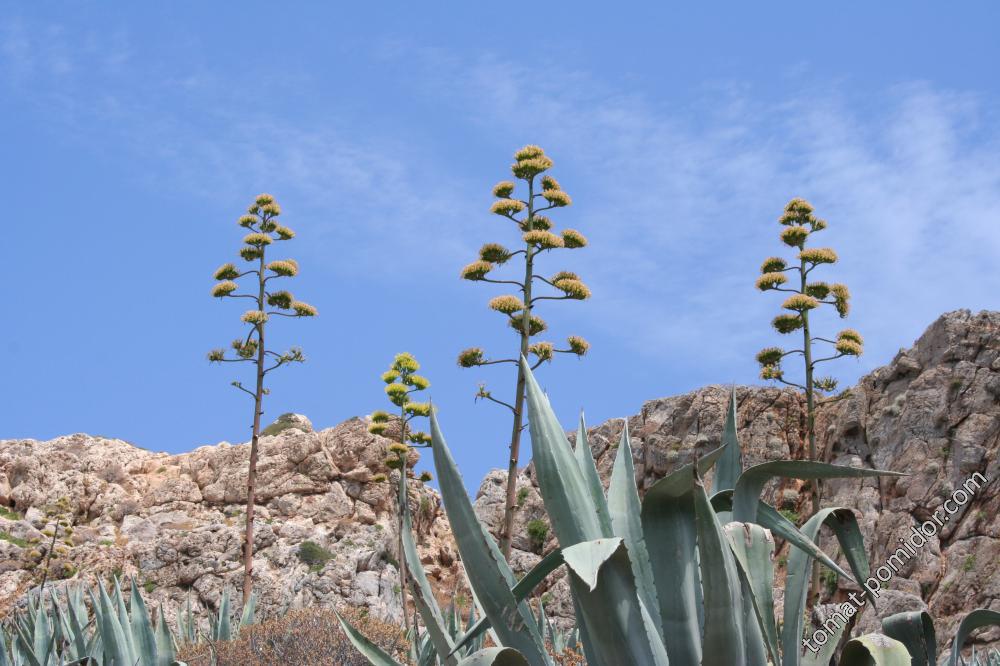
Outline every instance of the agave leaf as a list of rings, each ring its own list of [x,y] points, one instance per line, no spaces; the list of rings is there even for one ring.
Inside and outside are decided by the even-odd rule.
[[[826,643],[822,646],[818,646],[818,650],[814,653],[810,651],[799,657],[799,664],[802,666],[829,666],[832,658],[843,637],[849,626],[849,623],[844,623],[830,635]],[[790,662],[782,662],[783,665]]]
[[[949,660],[949,666],[958,666],[960,663],[960,655],[962,647],[971,632],[979,628],[992,625],[1000,625],[1000,612],[987,609],[976,609],[967,614],[961,621],[952,644],[952,651]]]
[[[609,513],[608,501],[605,497],[604,489],[600,478],[589,442],[583,412],[581,411],[574,452],[575,457],[591,495],[602,530],[605,535],[613,534],[612,524]]]
[[[459,666],[526,666],[530,663],[518,652],[511,648],[502,648],[494,647],[481,650],[473,654],[459,662]]]
[[[8,655],[8,649],[7,632],[0,626],[0,666],[13,666]]]
[[[937,662],[936,655],[937,645],[933,622],[929,614],[925,611],[915,611],[894,614],[882,620],[882,625],[884,634],[904,644],[912,659],[912,666],[936,666]]]
[[[735,386],[730,393],[726,418],[722,438],[723,453],[716,468],[713,484],[713,493],[734,489],[737,481],[742,471],[742,460],[741,449],[738,439],[736,421],[736,397]]]
[[[29,636],[24,626],[18,624],[16,627],[21,655],[29,666],[48,666],[41,662],[35,651],[33,636]]]
[[[659,606],[659,613],[664,639],[671,662],[675,664],[702,664],[700,616],[702,593],[699,577],[693,489],[694,477],[694,464],[687,464],[653,484],[647,491],[642,503],[641,518],[648,552],[655,554],[651,561]],[[705,474],[723,453],[721,446],[698,460],[699,474]]]
[[[102,585],[97,585],[98,591],[97,599],[93,599],[93,591],[91,594],[97,622],[97,627],[101,637],[105,658],[105,662],[117,664],[135,664],[136,660],[131,653],[124,629],[120,622],[117,610],[111,599]]]
[[[803,479],[854,478],[882,476],[906,476],[906,474],[892,471],[852,467],[802,460],[778,460],[760,464],[749,468],[741,474],[735,485],[733,504],[733,519],[739,522],[756,522],[756,516],[760,498],[763,488],[770,479],[777,477]]]
[[[803,550],[791,548],[788,558],[786,578],[782,638],[783,662],[789,666],[797,666],[801,657],[803,644],[804,611],[808,590],[812,557]],[[801,532],[811,543],[815,542],[821,526],[825,524],[832,529],[851,568],[857,581],[865,581],[869,575],[869,565],[860,529],[852,510],[840,507],[831,507],[822,510],[810,518],[802,527]]]
[[[165,665],[170,666],[176,658],[176,653],[174,641],[166,622],[165,619],[162,605],[160,605],[157,614],[157,619],[154,631],[154,637],[156,645],[157,656],[160,661],[157,666]]]
[[[644,538],[641,514],[641,505],[635,478],[635,472],[627,423],[625,421],[609,485],[607,503],[614,534],[624,540],[628,551],[633,573],[641,600],[650,612],[655,612],[660,608],[649,554]],[[662,623],[656,623],[658,632],[662,635]]]
[[[239,625],[240,628],[248,626],[254,623],[257,603],[257,595],[254,591],[243,608]]]
[[[546,509],[568,564],[567,547],[578,548],[588,542],[606,538],[597,516],[592,497],[563,431],[547,399],[536,381],[526,360],[522,356],[521,365],[526,378],[526,389],[533,457],[539,486]],[[578,575],[570,575],[571,588],[578,601],[591,644],[597,657],[595,665],[620,663],[653,664],[666,663],[666,653],[660,636],[638,594],[626,548],[622,547],[604,563],[600,584],[589,590]]]
[[[756,523],[770,530],[773,535],[783,539],[820,561],[839,575],[852,582],[858,582],[823,551],[808,537],[803,534],[797,526],[764,501],[760,501]],[[733,490],[727,490],[714,494],[711,499],[712,506],[720,517],[720,522],[727,511],[731,512]]]
[[[357,650],[374,666],[402,666],[398,662],[389,655],[355,628],[335,610],[334,611],[337,617],[345,634]]]
[[[112,577],[113,587],[113,594],[111,598],[118,615],[119,622],[123,630],[129,653],[134,658],[138,658],[138,654],[137,647],[130,626],[130,620],[125,601],[125,597],[121,589],[120,582],[118,576]]]
[[[470,588],[481,607],[486,619],[495,632],[501,645],[513,647],[522,653],[532,666],[541,666],[551,664],[542,640],[535,627],[530,609],[517,598],[512,590],[515,586],[514,575],[492,537],[478,520],[459,472],[439,426],[434,410],[430,415],[432,445],[435,467],[445,509],[466,569],[477,573],[469,578]],[[531,584],[532,589],[549,571],[536,575],[534,570],[522,583]],[[478,635],[470,632],[466,635],[471,639]],[[460,640],[458,645],[465,645],[465,640]],[[553,563],[548,558],[542,562]]]
[[[231,604],[230,591],[227,585],[223,590],[221,597],[217,618],[213,620],[213,636],[215,641],[228,641],[232,639],[231,612]]]
[[[753,632],[748,632],[747,650],[758,652],[751,662],[766,661],[758,651],[765,646],[773,664],[780,664],[777,629],[775,623],[773,595],[774,577],[774,541],[769,531],[757,524],[732,522],[723,527],[736,559],[740,567],[747,590],[744,595],[745,616],[744,623],[758,628]]]
[[[137,583],[132,578],[131,583],[130,614],[129,625],[133,640],[136,656],[140,659],[140,663],[156,666],[169,666],[173,660],[172,656],[169,660],[158,655],[156,639],[152,623],[146,606],[139,592]]]
[[[910,666],[911,658],[904,645],[900,642],[882,634],[872,633],[851,640],[846,644],[839,662],[840,666]]]
[[[570,573],[571,588],[586,623],[589,642],[595,656],[594,666],[623,664],[649,664],[653,666],[667,666],[667,655],[652,618],[638,597],[626,547],[621,538],[615,537],[576,544],[563,549],[563,555]]]
[[[522,357],[521,362],[526,378],[526,389],[533,457],[539,488],[554,531],[561,546],[566,546],[613,536],[605,531],[597,515],[597,511],[590,487],[586,481],[563,430],[554,414],[547,398],[536,381],[526,360]]]
[[[693,493],[699,557],[704,598],[704,617],[703,664],[748,664],[745,648],[743,614],[733,610],[742,607],[741,585],[735,558],[706,494],[700,477],[695,477]]]
[[[410,575],[412,599],[423,620],[430,638],[445,664],[449,666],[458,662],[451,654],[454,646],[422,565],[413,539],[410,515],[406,494],[406,471],[401,469],[398,497],[401,510],[401,537],[403,553]]]

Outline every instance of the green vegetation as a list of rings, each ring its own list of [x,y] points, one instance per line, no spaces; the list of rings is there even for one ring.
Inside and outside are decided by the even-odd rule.
[[[515,286],[517,294],[496,296],[489,301],[489,307],[503,316],[508,326],[518,333],[519,345],[514,357],[493,359],[487,357],[480,347],[467,348],[458,355],[458,364],[466,368],[500,364],[513,364],[518,368],[513,401],[509,402],[494,397],[485,385],[480,385],[477,397],[500,405],[512,412],[512,426],[509,448],[507,487],[500,547],[505,557],[509,558],[512,527],[516,502],[515,497],[521,433],[523,429],[525,376],[517,358],[534,358],[532,369],[550,361],[559,353],[583,357],[590,345],[579,336],[569,336],[565,348],[556,348],[553,343],[542,341],[532,343],[531,339],[547,330],[547,323],[534,313],[539,302],[547,300],[586,300],[592,293],[574,272],[560,271],[548,277],[543,276],[536,265],[543,253],[559,249],[575,249],[587,246],[587,239],[575,229],[565,229],[558,235],[552,231],[553,221],[540,213],[571,205],[571,198],[553,177],[544,175],[554,164],[539,146],[530,145],[516,151],[512,175],[524,185],[523,199],[515,197],[516,184],[511,181],[502,181],[493,188],[494,201],[491,212],[512,222],[519,237],[520,249],[512,250],[498,243],[487,243],[481,247],[478,259],[461,270],[461,278],[472,281]],[[502,279],[489,277],[496,268],[517,262],[516,275]],[[539,293],[544,287],[549,293]]]
[[[326,549],[312,541],[308,540],[301,543],[298,548],[297,555],[301,561],[310,566],[310,570],[315,572],[320,571],[329,560],[333,558],[333,554]]]
[[[5,531],[0,530],[0,540],[6,541],[15,545],[21,548],[26,548],[30,543],[26,540],[21,538],[16,537]]]
[[[85,592],[82,586],[67,587],[61,595],[40,593],[28,595],[26,609],[15,613],[0,629],[0,663],[15,666],[41,666],[101,664],[140,664],[154,666],[180,664],[177,660],[178,647],[187,647],[202,643],[213,645],[234,640],[241,629],[254,623],[256,603],[255,597],[245,606],[236,626],[232,623],[229,589],[224,590],[218,605],[218,613],[209,616],[210,631],[206,634],[197,629],[198,622],[188,601],[186,608],[178,609],[176,631],[169,629],[161,607],[154,620],[139,592],[139,585],[132,580],[129,593],[123,593],[118,578],[114,577],[107,587],[98,586]]]
[[[246,333],[235,339],[231,345],[235,356],[227,357],[226,349],[215,349],[208,353],[208,361],[219,363],[251,363],[255,370],[255,387],[252,391],[244,387],[239,380],[231,384],[254,400],[251,445],[248,472],[245,530],[243,551],[244,567],[243,602],[247,604],[251,598],[253,581],[253,530],[258,454],[263,398],[269,392],[265,385],[265,378],[271,372],[287,364],[304,362],[304,356],[301,348],[293,347],[282,354],[266,348],[265,337],[268,321],[274,316],[298,318],[315,316],[317,312],[313,305],[295,299],[289,291],[274,289],[274,280],[298,275],[299,265],[294,259],[267,260],[267,248],[274,243],[291,240],[296,234],[278,221],[282,209],[270,194],[262,194],[257,196],[244,215],[237,220],[238,225],[247,230],[239,255],[250,267],[243,271],[231,263],[225,263],[215,271],[214,278],[218,281],[211,290],[212,297],[251,299],[252,309],[245,311],[241,318],[247,329]],[[235,281],[251,275],[252,293],[236,293],[240,285]]]
[[[0,517],[10,520],[20,520],[22,517],[16,512],[3,506],[0,506]]]
[[[778,512],[790,522],[797,525],[801,519],[800,515],[797,511],[789,509],[780,509]]]
[[[962,570],[965,572],[970,572],[975,568],[976,564],[976,556],[969,554],[964,560],[962,566]]]
[[[548,526],[545,521],[538,519],[534,519],[527,523],[526,528],[529,539],[533,549],[537,552],[541,550],[544,544],[548,534]]]
[[[524,505],[529,494],[529,490],[527,487],[523,487],[518,490],[516,503],[518,508],[523,508]]]

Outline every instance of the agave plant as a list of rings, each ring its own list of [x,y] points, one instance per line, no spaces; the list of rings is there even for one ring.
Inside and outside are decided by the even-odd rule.
[[[436,657],[418,663],[469,666],[483,664],[553,665],[545,644],[544,623],[534,616],[526,600],[540,582],[561,565],[567,570],[582,651],[590,665],[688,665],[819,666],[828,664],[843,634],[834,636],[816,653],[803,649],[804,606],[809,583],[808,570],[813,558],[847,580],[866,581],[870,567],[858,524],[850,509],[829,506],[815,515],[800,529],[760,498],[771,478],[819,479],[900,476],[895,472],[797,460],[771,461],[742,470],[735,416],[735,395],[731,396],[722,446],[654,483],[640,501],[628,433],[624,428],[607,493],[601,485],[582,418],[574,450],[524,359],[535,468],[539,488],[559,546],[517,582],[491,535],[478,520],[434,413],[431,417],[432,450],[444,504],[477,603],[484,616],[457,639],[449,632],[424,575],[405,516],[404,554],[413,573],[413,593]],[[849,640],[841,658],[841,665],[933,663],[933,656],[921,663],[913,653],[915,640],[905,640],[893,624],[880,633]],[[775,535],[793,545],[786,582],[784,617],[780,629],[775,617],[773,595]],[[398,663],[341,619],[348,637],[373,665],[390,666]],[[959,664],[959,649],[972,628],[998,623],[996,611],[976,611],[966,618],[955,640],[950,664]],[[831,527],[848,562],[849,574],[814,543],[821,525]],[[470,653],[464,651],[487,630],[497,647]],[[704,477],[716,464],[714,494],[707,493]]]
[[[129,595],[124,594],[116,577],[109,591],[100,584],[86,593],[90,603],[88,608],[82,587],[66,588],[61,601],[57,594],[51,593],[46,604],[42,595],[28,597],[27,610],[12,617],[9,628],[0,629],[0,666],[70,666],[74,665],[113,666],[185,666],[177,660],[178,643],[199,641],[195,619],[188,604],[186,621],[178,612],[178,622],[182,640],[178,642],[168,627],[161,607],[153,620],[135,581],[131,581]],[[230,640],[238,630],[230,623],[230,596],[228,589],[223,592],[218,614],[210,619],[212,641]],[[253,622],[256,602],[252,596],[242,613],[240,627]]]

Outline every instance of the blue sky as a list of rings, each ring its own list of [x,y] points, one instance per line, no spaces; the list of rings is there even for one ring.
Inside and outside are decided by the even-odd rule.
[[[591,247],[544,258],[545,271],[579,271],[595,292],[591,301],[549,304],[544,313],[555,339],[582,334],[594,345],[585,360],[563,358],[538,374],[567,426],[582,406],[592,423],[637,412],[643,401],[714,383],[758,383],[754,352],[779,341],[768,327],[779,300],[752,288],[761,259],[781,251],[775,219],[791,196],[808,197],[830,224],[824,239],[843,259],[824,276],[852,287],[854,311],[848,322],[867,336],[867,355],[829,368],[846,383],[892,358],[944,310],[995,307],[1000,239],[1000,102],[996,4],[983,2],[947,7],[932,2],[842,3],[703,3],[693,6],[446,3],[436,5],[297,3],[294,11],[259,2],[142,4],[82,2],[48,5],[4,2],[0,22],[0,102],[7,300],[0,346],[6,357],[0,400],[0,437],[49,438],[74,431],[120,437],[147,448],[175,452],[248,437],[249,399],[227,385],[239,372],[207,364],[203,354],[239,335],[241,304],[209,298],[213,269],[234,257],[242,234],[234,221],[258,191],[275,193],[299,238],[284,247],[303,267],[293,291],[321,310],[315,321],[279,321],[273,329],[278,346],[301,344],[309,362],[276,374],[265,418],[298,410],[323,427],[386,405],[378,376],[396,351],[409,350],[422,361],[448,438],[470,485],[504,461],[509,417],[493,405],[472,402],[480,380],[502,397],[514,382],[507,369],[461,370],[455,353],[474,344],[502,354],[516,340],[484,302],[501,291],[458,280],[458,271],[485,241],[515,242],[510,229],[488,212],[491,185],[508,177],[512,152],[525,143],[540,143],[557,163],[552,172],[575,201],[553,218],[588,235]]]

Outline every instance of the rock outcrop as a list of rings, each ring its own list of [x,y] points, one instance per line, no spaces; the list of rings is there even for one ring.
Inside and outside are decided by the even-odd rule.
[[[38,583],[45,552],[55,536],[52,580],[104,577],[116,573],[137,578],[153,601],[171,609],[188,599],[211,608],[218,603],[223,585],[242,589],[241,553],[249,446],[224,443],[177,455],[148,452],[125,442],[77,434],[48,441],[0,440],[0,505],[7,507],[0,515],[0,601],[10,604]],[[310,604],[363,606],[383,617],[401,619],[399,577],[395,562],[397,533],[394,485],[372,479],[384,469],[388,440],[368,434],[364,420],[355,419],[316,433],[307,419],[293,415],[283,417],[261,438],[255,528],[255,584],[264,614]],[[430,576],[444,587],[451,584],[455,561],[450,530],[434,491],[411,479],[411,503],[423,560]],[[319,547],[300,554],[300,547],[308,541]],[[55,531],[60,520],[72,526]]]
[[[900,547],[896,540],[927,519],[976,471],[989,480],[891,580],[878,602],[877,613],[865,610],[858,628],[867,631],[877,630],[879,618],[903,610],[929,609],[936,622],[938,637],[948,641],[964,613],[981,606],[1000,610],[1000,439],[1000,312],[957,311],[941,316],[909,350],[901,350],[891,362],[861,379],[845,398],[821,406],[817,421],[818,451],[827,462],[905,472],[908,477],[825,482],[823,505],[854,508],[864,534],[873,571]],[[682,395],[648,402],[628,422],[640,487],[646,487],[672,470],[719,445],[730,387],[710,386]],[[739,434],[746,466],[783,458],[804,458],[805,402],[793,389],[736,386]],[[541,553],[554,545],[552,538],[542,546],[529,542],[527,523],[545,516],[530,464],[518,484],[521,503],[514,530],[514,564],[526,569],[539,560]],[[606,486],[624,422],[619,418],[588,430],[588,438]],[[502,516],[504,472],[495,470],[481,483],[476,508],[495,532]],[[802,516],[808,509],[808,486],[801,481],[770,484],[765,497],[773,504]],[[562,583],[550,588],[552,614],[570,617],[573,608]],[[843,600],[851,588],[841,587],[824,594],[824,600]],[[988,641],[1000,639],[1000,630],[992,629],[982,635]],[[834,541],[823,538],[821,545],[830,552],[838,550]]]
[[[904,471],[908,477],[826,482],[823,503],[854,508],[863,530],[873,568],[885,561],[912,526],[928,519],[972,473],[980,473],[989,480],[887,585],[875,613],[868,610],[861,616],[860,629],[876,629],[878,617],[902,610],[930,608],[941,639],[950,639],[962,614],[975,607],[1000,608],[1000,328],[1000,313],[958,311],[941,316],[912,347],[864,378],[841,399],[828,401],[820,408],[817,429],[821,456],[832,463]],[[12,602],[38,581],[33,540],[50,539],[55,520],[68,517],[74,529],[57,560],[59,576],[99,576],[115,571],[136,576],[153,599],[174,606],[190,595],[208,607],[217,602],[222,585],[240,586],[242,570],[239,564],[248,445],[221,444],[178,455],[148,452],[121,441],[75,435],[48,441],[0,440],[0,505],[10,508],[0,512],[0,601]],[[265,613],[308,604],[365,606],[380,615],[399,619],[398,573],[394,564],[396,516],[389,484],[372,482],[373,475],[382,471],[388,440],[368,434],[361,418],[316,433],[305,418],[289,417],[277,422],[262,442],[255,570]],[[670,470],[719,445],[729,387],[711,386],[683,395],[650,401],[628,420],[640,487],[645,488]],[[740,437],[746,466],[774,459],[804,457],[805,412],[802,397],[792,390],[743,385],[736,388]],[[444,597],[454,590],[459,564],[437,493],[412,480],[411,498],[422,558],[434,585]],[[528,523],[546,518],[530,464],[520,475],[512,560],[514,571],[527,571],[555,541],[529,534]],[[606,484],[623,424],[619,418],[589,429],[589,441]],[[502,515],[504,472],[494,471],[482,481],[476,502],[479,515],[495,531]],[[799,481],[770,484],[766,498],[789,512],[803,514],[808,506],[808,486]],[[549,613],[557,618],[573,615],[565,584],[556,577],[549,584]],[[302,561],[298,548],[310,540],[330,555],[326,562]],[[824,593],[824,601],[842,600],[851,588],[833,587]],[[1000,630],[983,633],[984,640],[997,640]],[[836,544],[824,538],[822,546],[835,553]]]

